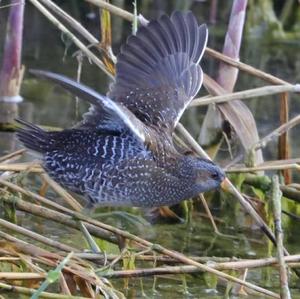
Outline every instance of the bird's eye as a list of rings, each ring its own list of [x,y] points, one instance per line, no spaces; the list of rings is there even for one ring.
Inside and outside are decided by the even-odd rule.
[[[211,178],[215,180],[219,179],[219,173],[218,172],[214,172],[211,174]]]

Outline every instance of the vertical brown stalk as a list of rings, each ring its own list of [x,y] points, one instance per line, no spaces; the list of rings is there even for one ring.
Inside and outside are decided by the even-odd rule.
[[[282,134],[279,138],[278,149],[278,159],[289,159],[290,155],[290,149],[289,145],[288,132]],[[288,122],[289,116],[289,108],[288,97],[288,93],[282,93],[280,97],[280,125],[284,124],[284,123]],[[291,182],[291,171],[290,169],[286,169],[281,171],[284,178],[285,184],[290,184]]]

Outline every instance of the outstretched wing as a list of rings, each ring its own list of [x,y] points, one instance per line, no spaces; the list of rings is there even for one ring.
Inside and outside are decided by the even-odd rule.
[[[135,36],[130,36],[117,58],[116,71],[116,80],[112,85],[108,95],[111,99],[124,105],[146,124],[166,128],[172,131],[189,103],[198,92],[202,84],[203,74],[199,64],[206,46],[208,33],[206,25],[199,26],[195,17],[190,11],[186,13],[176,11],[169,17],[164,15],[157,20],[150,22],[146,27],[140,27]]]
[[[89,112],[84,115],[83,120],[77,127],[80,128],[97,128],[105,130],[121,132],[128,129],[137,138],[142,142],[146,142],[145,129],[145,125],[130,111],[121,103],[114,102],[109,98],[98,93],[92,89],[82,84],[72,80],[64,76],[50,72],[38,70],[31,70],[30,72],[39,77],[48,79],[58,84],[73,94],[84,100],[88,101],[92,105]]]

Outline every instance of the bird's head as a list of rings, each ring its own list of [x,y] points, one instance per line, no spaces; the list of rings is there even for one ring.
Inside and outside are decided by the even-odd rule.
[[[179,174],[181,179],[186,180],[191,186],[191,192],[194,193],[192,196],[196,195],[199,193],[205,192],[219,187],[225,178],[225,174],[223,170],[213,162],[209,160],[197,157],[191,156],[183,156],[180,160],[179,165],[180,165],[179,169]]]

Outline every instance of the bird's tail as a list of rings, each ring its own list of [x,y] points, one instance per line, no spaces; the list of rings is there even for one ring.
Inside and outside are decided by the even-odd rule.
[[[44,130],[35,125],[20,119],[16,119],[16,121],[22,125],[22,128],[18,128],[17,131],[17,136],[19,140],[23,143],[25,147],[32,150],[43,154],[48,151],[53,147],[53,144],[54,140],[52,140],[51,136],[51,132],[44,131]]]

